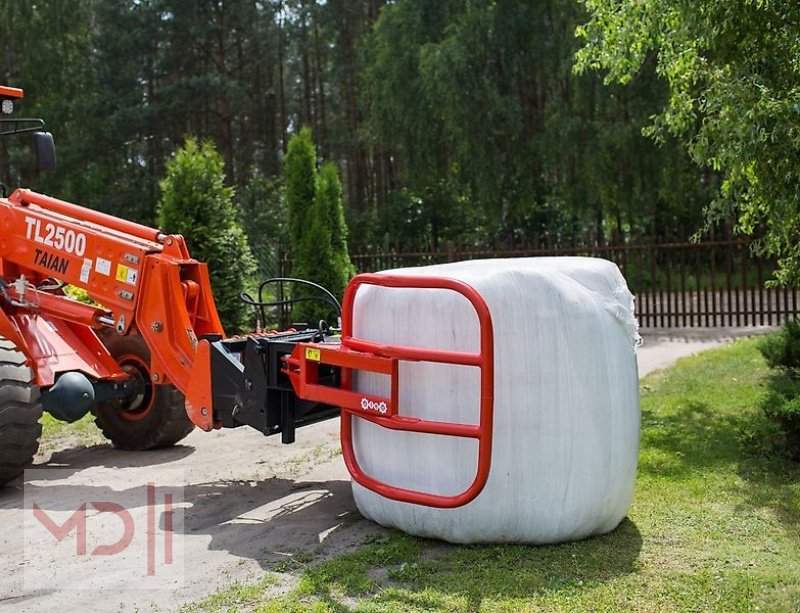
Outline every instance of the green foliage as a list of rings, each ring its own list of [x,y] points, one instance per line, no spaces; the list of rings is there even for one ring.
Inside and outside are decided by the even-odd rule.
[[[268,177],[260,173],[254,173],[246,185],[237,192],[236,199],[240,206],[242,223],[248,238],[248,242],[257,264],[257,280],[279,275],[279,259],[288,248],[288,234],[285,190],[280,178]]]
[[[0,141],[0,176],[10,185],[25,185],[125,218],[151,224],[166,163],[188,134],[214,141],[223,159],[226,176],[243,205],[268,202],[243,216],[262,271],[274,269],[274,249],[282,247],[281,228],[268,224],[266,209],[280,216],[280,195],[265,183],[279,179],[290,133],[304,125],[312,128],[322,158],[333,160],[342,171],[351,249],[440,249],[447,241],[474,248],[513,248],[555,238],[567,244],[574,235],[586,242],[635,237],[668,228],[701,224],[701,210],[719,189],[717,172],[697,169],[673,137],[656,144],[641,134],[641,126],[669,101],[669,87],[656,73],[656,55],[643,52],[630,88],[605,83],[598,74],[573,75],[572,66],[578,44],[572,33],[588,16],[574,0],[501,0],[494,2],[408,0],[348,2],[215,2],[97,0],[74,6],[64,0],[10,1],[0,5],[1,63],[5,82],[27,88],[20,113],[44,117],[57,139],[59,171],[33,175],[27,138]],[[309,136],[305,151],[291,152],[307,156],[306,177],[286,177],[309,189],[300,199],[309,207],[313,196],[308,179],[317,160]],[[656,20],[672,2],[633,3],[634,8]],[[738,125],[733,117],[707,126],[708,130]],[[785,165],[772,168],[775,173],[795,170]],[[781,111],[788,119],[793,111],[790,104]],[[304,224],[309,208],[296,216]],[[781,37],[777,22],[770,36]],[[253,211],[264,213],[249,223]]]
[[[48,413],[44,413],[41,419],[42,431],[38,453],[44,454],[50,451],[59,451],[66,448],[93,447],[99,445],[108,445],[108,441],[97,426],[94,419],[94,415],[88,414],[76,422],[68,423],[57,419]]]
[[[762,408],[767,418],[779,427],[776,440],[771,441],[770,447],[779,450],[790,458],[800,461],[800,379],[781,373],[773,376],[768,383],[768,392],[762,403]]]
[[[287,209],[293,259],[293,276],[315,282],[329,291],[340,300],[348,281],[355,271],[348,254],[347,241],[348,232],[344,214],[341,183],[335,165],[331,163],[325,163],[318,172],[316,167],[315,152],[310,130],[304,128],[290,140],[285,164]],[[320,319],[331,320],[333,310],[319,302],[302,302],[294,306],[292,314],[293,321],[308,323],[314,327]],[[295,295],[308,296],[311,290],[300,288]]]
[[[224,327],[228,332],[238,332],[244,324],[244,311],[239,295],[245,289],[255,267],[245,234],[239,222],[239,212],[233,200],[233,189],[224,185],[223,161],[211,142],[199,143],[190,137],[167,165],[167,174],[160,184],[162,196],[158,206],[158,224],[165,232],[183,234],[192,257],[207,264],[218,311]]]
[[[63,288],[66,295],[82,303],[94,306],[98,306],[96,302],[91,298],[85,289],[75,286],[68,285]]]
[[[759,344],[759,349],[771,368],[780,369],[795,378],[800,378],[800,320],[788,320],[783,326],[780,332],[765,337]]]
[[[668,85],[668,98],[647,132],[660,141],[672,134],[681,139],[697,164],[725,174],[716,202],[708,209],[708,223],[732,213],[738,216],[738,231],[752,235],[763,229],[767,233],[755,246],[779,259],[781,265],[774,276],[779,283],[794,285],[800,283],[800,170],[796,161],[800,155],[800,132],[797,128],[800,96],[800,7],[794,0],[700,0],[689,3],[679,0],[644,2],[637,0],[582,0],[590,15],[589,21],[577,30],[586,45],[578,52],[578,68],[605,70],[607,82],[630,83],[649,62],[655,61],[657,72]]]
[[[766,448],[779,448],[790,457],[800,461],[800,321],[790,319],[783,326],[780,332],[770,335],[761,341],[758,347],[770,367],[777,370],[768,382],[768,393],[761,404],[766,416],[779,428],[778,432],[773,432],[774,440],[764,441]]]
[[[316,153],[310,128],[304,127],[290,139],[286,155],[284,172],[285,176],[287,216],[290,240],[293,252],[302,242],[305,227],[310,223],[312,210],[315,201],[316,189]]]
[[[479,246],[516,246],[544,236],[592,235],[597,241],[648,234],[653,223],[659,233],[666,227],[700,224],[700,209],[713,198],[714,176],[701,176],[674,139],[657,146],[641,134],[641,127],[665,99],[665,89],[650,66],[644,67],[633,91],[604,83],[595,75],[572,74],[573,56],[578,46],[571,34],[585,16],[578,4],[569,0],[550,0],[532,3],[524,0],[479,3],[454,0],[432,3],[421,0],[401,0],[384,8],[368,46],[369,65],[366,73],[370,96],[371,131],[378,143],[393,143],[403,160],[403,188],[412,198],[392,198],[381,215],[396,218],[404,214],[397,208],[418,199],[419,224],[413,242],[435,246],[444,239]]]
[[[329,290],[340,300],[343,287],[342,276],[337,268],[332,247],[330,230],[319,216],[314,215],[306,225],[302,239],[293,261],[293,276],[316,283]],[[292,310],[292,321],[308,323],[312,327],[316,327],[321,318],[336,325],[335,314],[331,306],[315,301],[297,303]],[[319,291],[298,286],[294,295],[299,296],[321,295]]]
[[[15,107],[15,117],[41,117],[46,120],[48,129],[54,134],[58,150],[58,171],[54,173],[35,173],[29,135],[0,139],[0,180],[10,187],[23,186],[49,192],[66,173],[80,173],[80,165],[75,163],[78,152],[71,139],[63,137],[75,130],[76,100],[84,95],[84,89],[89,78],[89,66],[85,59],[90,51],[91,9],[88,3],[73,4],[58,0],[27,2],[23,0],[5,0],[0,6],[0,84],[24,88],[25,96]],[[82,126],[89,126],[92,122],[84,122]]]
[[[348,249],[348,229],[345,218],[341,184],[336,166],[331,162],[326,162],[319,168],[314,215],[320,218],[329,231],[333,265],[335,273],[334,285],[328,288],[336,297],[341,297],[350,278],[355,275],[355,269],[350,260]]]

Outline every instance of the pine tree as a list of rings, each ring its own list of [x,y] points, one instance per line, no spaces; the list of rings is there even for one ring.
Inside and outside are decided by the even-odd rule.
[[[341,185],[335,165],[326,162],[317,173],[315,158],[315,150],[309,128],[304,128],[290,140],[286,160],[286,198],[293,264],[293,276],[314,282],[325,287],[340,300],[349,279],[354,273],[347,249],[347,228],[344,216]],[[320,319],[331,320],[332,310],[319,302],[301,302],[294,307],[291,318],[296,322],[304,322],[315,327]],[[314,294],[313,290],[296,288],[295,296],[304,296]]]
[[[330,232],[330,240],[335,276],[333,284],[329,289],[338,297],[342,296],[348,281],[355,273],[355,269],[350,260],[347,245],[348,230],[345,219],[342,192],[342,187],[336,167],[332,162],[326,162],[321,167],[318,174],[315,204],[319,216],[323,219]]]
[[[290,240],[293,253],[302,241],[303,229],[309,222],[309,216],[313,207],[316,190],[316,152],[312,137],[311,130],[307,127],[303,127],[300,132],[292,137],[289,143],[285,160],[286,201]]]
[[[224,161],[211,142],[199,143],[190,137],[168,163],[166,178],[160,182],[162,198],[158,206],[158,224],[166,232],[183,234],[192,257],[208,264],[211,283],[220,317],[225,329],[230,332],[237,332],[243,327],[245,310],[239,296],[246,288],[247,281],[254,272],[255,264],[244,232],[238,220],[237,209],[233,199],[233,188],[225,187]]]

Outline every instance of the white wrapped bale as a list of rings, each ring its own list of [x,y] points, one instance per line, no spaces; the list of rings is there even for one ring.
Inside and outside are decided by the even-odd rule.
[[[633,299],[616,265],[597,258],[533,258],[473,261],[436,266],[388,271],[392,274],[455,278],[475,288],[487,304],[493,320],[495,363],[493,448],[490,474],[484,490],[474,501],[456,509],[439,509],[392,501],[353,482],[354,497],[361,514],[372,520],[416,535],[460,543],[505,542],[545,544],[576,540],[613,530],[625,516],[633,495],[638,452],[640,416],[635,349],[639,339],[633,312]],[[479,348],[479,321],[471,304],[460,294],[447,290],[361,286],[354,307],[354,337],[388,344],[476,353]],[[353,446],[364,473],[391,485],[448,497],[466,491],[476,474],[477,440],[389,430],[354,417]],[[479,413],[479,369],[472,367],[440,364],[400,362],[399,414],[429,420],[477,424]],[[389,396],[388,377],[359,372],[354,389]]]

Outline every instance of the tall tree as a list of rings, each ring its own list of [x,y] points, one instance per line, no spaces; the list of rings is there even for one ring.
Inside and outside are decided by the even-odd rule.
[[[334,273],[330,289],[337,297],[341,297],[349,280],[355,273],[355,269],[352,264],[348,253],[348,229],[345,219],[342,195],[342,187],[337,168],[332,162],[325,162],[319,170],[318,175],[314,214],[319,217],[327,227],[330,234],[330,242]]]
[[[188,133],[217,144],[227,175],[252,212],[281,208],[274,187],[280,184],[289,137],[308,124],[316,138],[319,153],[340,168],[346,214],[353,228],[349,245],[356,251],[372,248],[423,250],[453,241],[474,247],[512,247],[547,241],[568,244],[575,238],[604,242],[696,223],[715,186],[715,172],[693,167],[672,138],[656,145],[641,135],[640,127],[668,101],[668,88],[655,72],[657,57],[645,58],[630,87],[604,83],[598,74],[573,75],[576,26],[588,18],[575,0],[499,0],[495,2],[399,0],[266,0],[239,2],[231,0],[98,0],[75,7],[69,0],[7,1],[0,6],[3,66],[9,82],[28,88],[23,112],[46,117],[56,135],[61,170],[46,177],[24,176],[26,148],[0,146],[0,170],[16,184],[24,180],[62,197],[145,223],[153,219],[167,160]],[[264,236],[247,214],[248,229],[258,241],[263,271],[274,266]]]
[[[461,0],[433,3],[416,0],[401,0],[384,8],[370,42],[371,62],[365,74],[371,88],[371,128],[377,146],[390,146],[399,162],[402,180],[410,194],[394,203],[411,214],[419,210],[417,226],[427,232],[433,247],[443,239],[512,247],[542,239],[560,240],[591,234],[596,242],[639,234],[654,221],[656,211],[671,222],[673,217],[698,219],[691,209],[698,210],[709,200],[698,171],[691,169],[672,141],[659,148],[640,135],[640,123],[656,110],[666,91],[647,65],[634,93],[605,85],[595,76],[572,75],[573,55],[579,45],[571,34],[583,18],[580,6],[569,0],[550,0],[534,3],[518,0],[478,3]],[[677,183],[691,188],[678,194],[669,187]],[[392,213],[381,217],[393,219],[392,229],[399,226]]]
[[[780,268],[775,277],[781,283],[800,285],[800,180],[800,135],[798,113],[800,106],[800,7],[794,0],[716,0],[640,2],[636,0],[584,0],[590,19],[578,31],[585,44],[578,55],[580,70],[605,70],[607,82],[629,83],[653,57],[659,74],[669,87],[669,97],[648,131],[657,140],[671,134],[681,139],[697,164],[725,173],[715,204],[709,208],[709,222],[732,213],[738,217],[737,230],[752,235],[761,226],[767,233],[756,245],[779,258]]]
[[[312,138],[311,129],[305,127],[290,140],[285,160],[285,171],[287,218],[292,251],[296,252],[302,241],[304,228],[310,221],[316,193],[316,151]]]
[[[285,191],[282,181],[277,178],[267,176],[254,168],[253,175],[244,187],[237,190],[236,199],[240,206],[242,224],[247,234],[249,243],[257,264],[258,280],[280,275],[280,260],[289,248]]]
[[[286,194],[289,229],[293,259],[293,276],[317,283],[341,299],[347,282],[354,272],[347,250],[347,227],[345,222],[341,194],[341,185],[336,168],[332,163],[324,163],[319,173],[316,166],[315,149],[309,129],[305,128],[290,140],[286,161]],[[331,315],[331,308],[315,302],[301,302],[294,307],[292,315],[295,321],[304,321],[314,325],[321,319],[328,319]],[[308,291],[300,289],[298,295],[309,295]]]
[[[43,117],[54,134],[59,148],[59,171],[55,174],[35,175],[32,170],[28,140],[4,138],[0,150],[0,177],[10,186],[24,185],[47,191],[58,185],[60,177],[81,172],[79,147],[74,147],[72,137],[85,126],[79,120],[83,111],[77,101],[86,85],[89,71],[86,61],[90,48],[91,9],[86,3],[76,4],[67,0],[44,0],[35,3],[22,0],[5,0],[0,6],[0,83],[23,88],[26,96],[18,107],[17,116]]]
[[[190,137],[168,163],[166,176],[160,184],[162,195],[158,208],[158,225],[166,232],[183,234],[192,257],[208,264],[210,279],[221,321],[228,332],[239,332],[244,326],[245,313],[239,294],[246,289],[255,267],[245,234],[239,222],[239,215],[233,200],[233,189],[224,185],[224,160],[209,141],[201,144]]]

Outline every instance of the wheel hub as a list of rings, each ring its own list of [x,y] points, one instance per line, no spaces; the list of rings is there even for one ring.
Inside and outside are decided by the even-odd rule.
[[[131,421],[138,421],[148,415],[152,410],[155,404],[155,389],[150,379],[149,368],[138,356],[122,356],[119,360],[122,370],[130,376],[134,383],[131,394],[125,398],[117,401],[116,407],[121,418]]]

